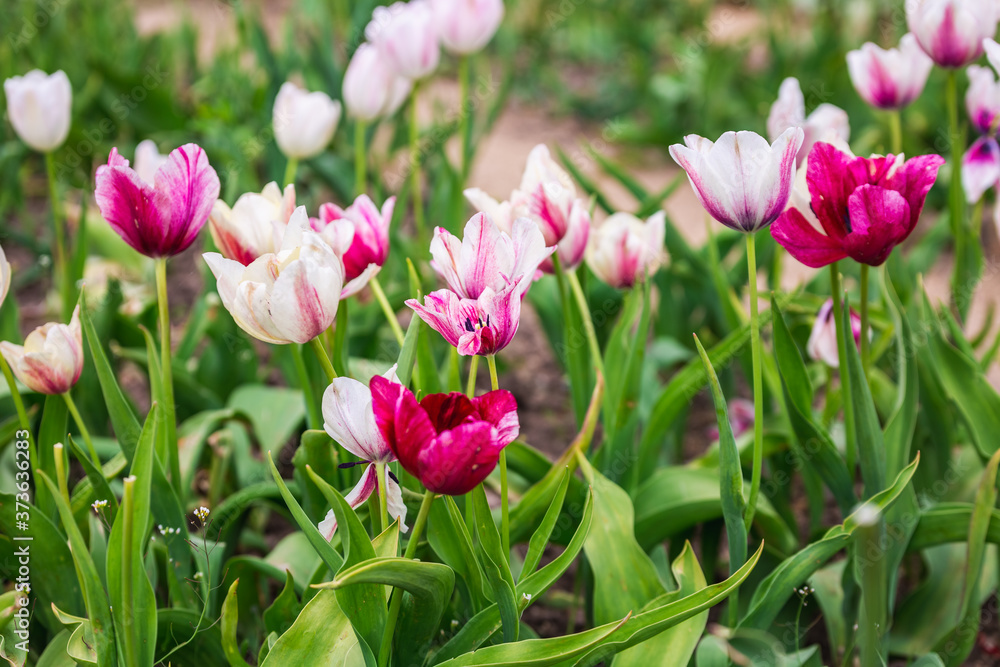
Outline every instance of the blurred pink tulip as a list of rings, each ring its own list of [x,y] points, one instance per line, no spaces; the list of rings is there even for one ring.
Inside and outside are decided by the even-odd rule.
[[[341,104],[320,91],[310,92],[291,82],[285,82],[281,87],[275,100],[273,110],[273,127],[275,140],[280,150],[286,157],[294,159],[308,159],[321,153],[331,141],[341,117]]]
[[[204,257],[217,280],[218,291],[223,304],[241,328],[255,338],[272,344],[307,343],[330,327],[335,319],[344,280],[344,270],[342,260],[319,235],[309,229],[309,221],[304,207],[299,207],[293,214],[285,231],[279,252],[261,255],[247,266],[216,253],[204,253]]]
[[[993,0],[906,0],[906,15],[908,28],[915,36],[922,49],[942,68],[960,68],[978,59],[983,52],[983,41],[995,35],[1000,14],[1000,4]]]
[[[632,214],[620,212],[612,215],[594,229],[587,253],[587,264],[598,277],[610,286],[621,289],[628,288],[654,274],[665,259],[664,241],[665,235],[665,213],[661,210],[644,222]]]
[[[1000,85],[993,71],[989,68],[973,65],[968,67],[967,72],[970,82],[966,95],[966,107],[974,129],[980,134],[995,134],[1000,120]]]
[[[11,267],[6,257],[2,247],[0,247],[0,306],[2,306],[10,287],[12,274]]]
[[[995,137],[987,135],[978,138],[964,155],[962,167],[962,182],[968,203],[973,204],[978,203],[990,188],[1000,185],[1000,145]]]
[[[733,433],[734,438],[738,438],[743,434],[751,430],[754,424],[754,406],[753,402],[740,398],[735,398],[728,403],[729,422]],[[707,429],[708,437],[713,441],[718,441],[720,434],[717,426],[712,426]]]
[[[407,2],[397,2],[387,7],[376,7],[371,21],[366,28],[365,33],[367,40],[381,51],[398,74],[408,79],[419,80],[428,76],[437,68],[440,57],[440,40],[435,16],[428,0],[411,0]]]
[[[219,178],[209,162],[204,150],[195,144],[186,144],[171,152],[162,166],[156,171],[153,183],[146,182],[129,166],[129,162],[113,148],[107,163],[97,169],[95,198],[105,220],[132,248],[145,255],[153,258],[174,256],[188,248],[206,222],[220,191]]]
[[[295,189],[293,183],[286,186],[283,193],[274,181],[265,186],[261,193],[246,193],[240,196],[231,209],[221,198],[215,202],[209,218],[209,228],[214,242],[224,257],[248,265],[262,255],[276,252],[280,246],[285,228],[295,207]]]
[[[66,74],[61,70],[49,75],[40,70],[33,70],[22,76],[14,76],[4,81],[4,90],[7,101],[7,115],[18,136],[31,148],[40,152],[52,152],[65,142],[71,123],[72,89]]]
[[[983,41],[983,47],[989,61],[994,70],[1000,73],[1000,43],[999,43],[993,39],[988,38]]]
[[[670,147],[670,155],[687,173],[690,182],[704,208],[714,219],[734,230],[751,233],[768,226],[781,214],[789,200],[795,173],[796,156],[804,136],[803,129],[790,126],[771,145],[761,136],[749,131],[727,132],[715,143],[694,134],[684,138],[686,145],[675,144]]]
[[[503,0],[430,0],[435,15],[442,44],[450,52],[463,55],[479,51],[490,41],[501,23],[504,13]]]
[[[815,361],[820,361],[833,368],[839,368],[839,357],[833,308],[833,299],[828,299],[823,305],[818,313],[807,344],[807,354]],[[860,316],[851,308],[850,314],[851,328],[856,345],[860,345],[861,335],[861,323]]]
[[[377,48],[370,44],[365,43],[360,45],[353,55],[344,74],[342,96],[349,116],[362,121],[369,122],[378,118],[392,115],[402,104],[412,89],[412,81],[398,74],[386,56]]]
[[[8,362],[13,372],[21,382],[34,391],[45,394],[61,394],[70,390],[81,375],[84,360],[81,327],[79,320],[79,305],[74,310],[69,324],[48,323],[32,331],[26,338],[23,346],[7,342],[0,342],[0,351]]]
[[[814,144],[819,141],[830,142],[848,142],[850,135],[849,119],[845,111],[837,106],[827,103],[821,104],[807,117],[805,111],[805,100],[799,82],[796,78],[790,77],[784,80],[779,89],[779,96],[772,106],[767,121],[768,139],[773,142],[790,127],[799,127],[803,129],[804,136],[797,154],[797,164],[801,165],[806,159]]]
[[[921,95],[934,62],[921,49],[914,35],[909,33],[903,36],[898,47],[886,50],[871,42],[865,43],[860,50],[850,51],[846,56],[850,77],[857,92],[868,104],[876,108],[897,110],[907,106]]]
[[[380,211],[367,195],[361,194],[346,210],[328,202],[319,209],[320,218],[311,220],[312,229],[318,233],[341,255],[345,269],[345,284],[340,297],[345,298],[358,292],[379,272],[387,258],[389,250],[389,228],[394,210],[395,196],[386,200]]]

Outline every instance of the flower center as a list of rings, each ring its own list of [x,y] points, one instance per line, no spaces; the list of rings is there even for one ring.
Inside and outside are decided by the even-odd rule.
[[[472,333],[484,328],[490,328],[490,316],[487,314],[485,324],[480,316],[477,318],[477,322],[474,324],[471,318],[467,317],[464,326],[465,330]]]

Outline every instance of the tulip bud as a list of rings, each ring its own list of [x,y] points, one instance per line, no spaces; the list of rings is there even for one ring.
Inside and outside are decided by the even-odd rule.
[[[908,28],[915,36],[922,49],[940,66],[946,68],[960,68],[978,59],[983,52],[983,41],[994,36],[1000,19],[1000,7],[995,0],[906,0],[906,15]]]
[[[839,356],[836,329],[835,314],[833,310],[833,299],[828,299],[823,305],[817,315],[814,325],[807,343],[807,354],[815,361],[820,361],[833,368],[839,368]],[[855,311],[851,308],[850,318],[852,333],[856,345],[860,346],[861,334],[861,320]]]
[[[215,202],[209,220],[209,228],[214,242],[224,257],[248,265],[262,255],[276,252],[281,245],[285,229],[295,207],[295,189],[293,184],[289,184],[282,193],[276,183],[271,182],[259,193],[245,193],[238,198],[232,209],[221,199]]]
[[[342,94],[347,113],[352,117],[367,122],[393,114],[407,97],[412,89],[412,81],[399,75],[379,49],[367,43],[360,45],[353,55],[344,75]]]
[[[276,143],[286,157],[294,159],[308,159],[321,153],[332,139],[341,115],[341,104],[322,92],[309,92],[290,82],[285,82],[281,87],[275,101],[273,111],[273,125]]]
[[[4,90],[7,100],[8,116],[18,136],[30,147],[40,152],[51,152],[63,144],[68,134],[71,120],[72,88],[66,75],[61,69],[50,76],[39,70],[33,70],[23,76],[15,76],[4,81]]]
[[[365,31],[366,38],[381,51],[398,74],[408,79],[419,80],[431,74],[438,66],[440,55],[439,37],[434,14],[427,0],[412,0],[407,3],[397,2],[388,7],[377,7]]]
[[[451,52],[464,55],[479,51],[488,43],[498,29],[504,14],[503,0],[431,0],[432,6],[443,46]]]
[[[0,341],[0,351],[6,359],[19,380],[34,391],[45,394],[60,394],[69,391],[79,378],[83,365],[82,333],[79,318],[79,306],[76,306],[69,324],[48,323],[32,331],[26,338],[23,346]]]
[[[908,105],[921,94],[934,63],[922,50],[913,35],[908,33],[901,40],[898,48],[885,50],[870,42],[863,45],[861,49],[848,52],[846,59],[851,80],[859,95],[874,108],[899,110]]]
[[[587,253],[587,262],[592,271],[603,281],[613,287],[621,289],[631,287],[639,281],[654,274],[664,260],[665,213],[661,210],[644,222],[629,213],[615,213],[594,229]]]
[[[995,134],[1000,117],[1000,84],[994,74],[989,68],[972,65],[968,67],[967,72],[970,82],[966,95],[966,107],[973,126],[979,134]]]
[[[6,257],[2,247],[0,247],[0,306],[2,306],[10,287],[11,279],[11,267]]]

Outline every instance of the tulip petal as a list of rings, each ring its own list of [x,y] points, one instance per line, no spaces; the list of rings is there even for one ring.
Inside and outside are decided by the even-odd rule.
[[[129,166],[129,161],[119,155],[116,148],[112,148],[107,164],[99,167],[96,174],[95,198],[102,215],[116,233],[134,249],[148,256],[157,256],[163,227],[167,224],[162,218],[162,213],[156,201],[156,195],[152,186],[143,182]]]
[[[990,188],[996,186],[1000,180],[1000,146],[995,138],[987,136],[982,136],[969,149],[963,158],[962,175],[962,181],[967,200],[971,204],[977,203]]]
[[[322,400],[322,411],[324,419],[324,428],[329,435],[344,448],[361,459],[376,462],[385,462],[393,459],[392,453],[382,436],[375,421],[371,391],[366,385],[352,378],[340,377],[333,379],[325,391]]]
[[[887,188],[899,192],[908,204],[910,217],[907,223],[907,237],[915,227],[922,212],[926,197],[936,180],[939,169],[945,163],[945,159],[939,155],[929,154],[914,157],[906,161],[901,167],[891,172],[882,185]]]
[[[343,498],[352,509],[356,509],[366,502],[377,489],[377,472],[374,464],[369,463],[356,486]],[[318,526],[319,530],[327,540],[331,540],[337,529],[338,525],[335,513],[331,508]]]
[[[477,416],[477,411],[474,402],[464,394],[456,392],[431,394],[421,399],[420,406],[428,416],[435,428],[439,432],[454,428],[473,417]]]
[[[374,376],[369,383],[372,394],[374,417],[383,438],[406,470],[420,478],[420,470],[417,460],[417,455],[420,449],[437,435],[433,424],[412,393],[402,385],[380,376]]]
[[[424,304],[414,299],[407,300],[406,304],[428,325],[443,336],[448,343],[457,347],[462,333],[460,303],[459,297],[450,290],[442,289],[425,295]]]
[[[844,248],[848,255],[856,261],[873,266],[881,265],[888,257],[894,247],[909,234],[910,206],[899,192],[872,185],[862,185],[849,197],[849,205],[851,232],[846,236]]]
[[[772,237],[797,260],[808,267],[820,268],[847,256],[840,243],[814,228],[798,209],[790,208],[781,215],[770,228]]]
[[[485,422],[470,422],[439,434],[420,451],[418,456],[419,468],[423,471],[419,478],[429,490],[449,495],[460,495],[466,493],[482,482],[496,466],[500,452],[503,448],[498,439],[496,428]]]
[[[220,191],[220,183],[217,173],[210,165],[205,151],[195,144],[191,143],[179,147],[170,153],[166,161],[155,174],[156,205],[160,210],[161,220],[166,223],[166,229],[161,230],[161,253],[171,255],[178,254],[190,246],[207,220]]]
[[[494,390],[472,399],[472,404],[483,420],[493,425],[497,430],[499,442],[504,446],[515,440],[519,434],[519,421],[517,413],[517,403],[514,397],[510,392],[503,390]]]

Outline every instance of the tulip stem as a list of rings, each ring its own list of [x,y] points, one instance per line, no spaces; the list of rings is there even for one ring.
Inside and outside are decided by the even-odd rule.
[[[870,362],[870,343],[868,335],[869,313],[869,306],[868,302],[869,294],[869,265],[861,263],[860,266],[860,325],[861,329],[860,352],[862,365],[866,378],[868,374]],[[836,314],[839,319],[840,314],[839,312]]]
[[[123,516],[123,529],[121,543],[121,582],[124,601],[127,606],[126,613],[131,612],[130,608],[134,600],[133,581],[134,564],[132,559],[134,535],[134,524],[133,513],[135,509],[134,488],[137,477],[130,475],[123,480],[123,495],[121,509]],[[125,664],[137,664],[140,660],[136,654],[135,633],[131,632],[125,632],[123,637]]]
[[[744,521],[748,531],[754,517],[761,481],[763,450],[763,399],[762,376],[762,353],[760,335],[760,324],[758,314],[758,295],[755,238],[755,232],[746,234],[750,298],[752,362],[754,399],[754,430],[753,463],[750,494],[745,512]]]
[[[82,437],[88,449],[94,464],[100,469],[101,465],[99,457],[93,444],[91,436],[69,391],[62,393],[68,409],[79,429]]]
[[[294,183],[296,176],[298,166],[298,162],[297,158],[289,158],[286,167],[284,178],[284,185],[286,186]]]
[[[589,305],[578,278],[576,270],[564,272],[579,308],[587,339],[594,365],[603,376],[604,372],[603,358],[597,338]]]
[[[501,530],[502,546],[505,558],[509,561],[510,555],[509,530],[509,507],[507,466],[505,449],[501,449],[499,456],[499,464],[501,488],[500,492],[501,500]],[[487,359],[490,373],[491,388],[494,392],[499,389],[495,355],[489,355]]]
[[[370,279],[369,284],[374,295],[381,307],[388,323],[400,347],[403,345],[405,336],[397,317],[389,302],[385,293],[376,274]]]
[[[366,193],[367,188],[367,175],[366,148],[365,136],[367,128],[367,124],[361,120],[356,120],[355,125],[354,145],[355,171],[355,186],[356,196]]]
[[[377,483],[379,511],[379,526],[377,527],[376,534],[381,534],[389,525],[388,519],[387,502],[387,483],[386,464],[383,462],[376,462]],[[377,520],[373,518],[373,521]]]
[[[171,354],[171,337],[166,270],[167,258],[156,258],[155,265],[161,344],[161,373],[163,395],[162,400],[163,404],[162,417],[166,432],[166,448],[168,453],[170,474],[177,491],[180,491],[181,479],[176,431],[176,415],[173,384]]]
[[[330,359],[319,338],[318,337],[312,339],[309,344],[311,345],[329,381],[331,381],[338,376]]]
[[[378,667],[384,667],[388,664],[391,651],[394,632],[401,604],[402,592],[397,589],[393,589],[389,605],[387,621],[384,630],[377,663]],[[410,560],[415,556],[417,547],[427,521],[432,502],[435,494],[431,490],[426,490],[403,557]]]
[[[902,123],[900,110],[893,110],[889,112],[889,120],[891,143],[891,149],[893,154],[898,155],[903,152]]]
[[[11,369],[2,353],[0,353],[0,367],[8,385],[9,389],[21,427],[25,431],[30,432],[30,424],[24,404]]]
[[[841,285],[838,261],[830,264],[831,297],[833,302],[833,309],[838,352],[838,361],[847,355],[843,344],[842,301]],[[849,473],[853,476],[855,467],[856,457],[854,446],[854,438],[847,438],[845,455]],[[841,392],[844,392],[843,372],[838,366],[838,373],[841,377]],[[847,401],[849,397],[844,395],[842,400]]]
[[[471,86],[471,68],[469,55],[462,55],[459,60],[458,68],[458,74],[460,86],[460,108],[459,112],[461,144],[460,169],[461,183],[463,187],[468,177],[470,164],[471,131],[472,127],[471,120],[472,107],[470,98]],[[460,194],[462,188],[458,188]]]
[[[958,71],[953,69],[948,72],[946,93],[949,123],[949,140],[951,148],[951,181],[949,194],[950,206],[950,222],[955,245],[952,290],[953,305],[961,309],[958,300],[960,283],[964,268],[965,254],[964,219],[964,190],[961,176],[964,145],[961,134],[959,115]]]
[[[315,429],[322,428],[323,422],[319,403],[316,399],[312,383],[310,378],[303,358],[302,345],[293,343],[290,348],[297,377],[302,389],[307,411],[307,420],[310,428]]]
[[[478,372],[479,356],[475,355],[471,357],[466,392],[467,398],[472,399],[475,395],[477,376]]]
[[[55,281],[60,295],[61,306],[64,319],[68,319],[73,302],[72,289],[66,246],[66,230],[59,193],[53,152],[45,152],[45,159],[52,211],[54,242]]]
[[[422,243],[424,236],[425,220],[424,222],[423,199],[420,181],[420,168],[421,160],[419,142],[418,95],[419,82],[414,82],[410,103],[409,145],[410,159],[411,193],[415,226],[418,240]]]
[[[52,446],[58,486],[60,494],[68,506],[70,503],[70,497],[68,487],[68,482],[65,465],[64,452],[63,454],[64,447],[60,442]]]

